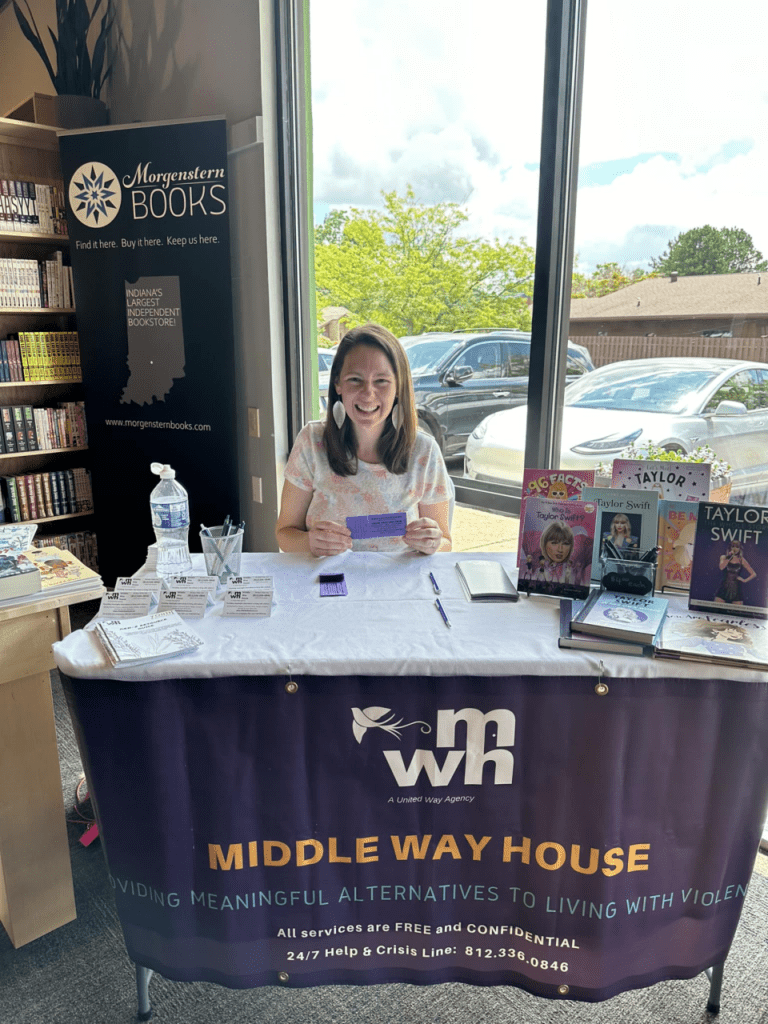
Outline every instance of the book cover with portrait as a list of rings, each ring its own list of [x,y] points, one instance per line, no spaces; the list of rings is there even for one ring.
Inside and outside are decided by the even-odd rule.
[[[768,618],[768,507],[707,502],[699,502],[689,596],[689,608],[737,614],[749,617]]]
[[[604,590],[593,592],[580,611],[573,617],[571,625],[572,630],[647,644],[653,643],[666,614],[669,602],[664,597],[633,595]]]
[[[660,657],[695,661],[716,662],[748,668],[768,668],[768,624],[755,618],[700,612],[670,607],[655,646],[655,654]]]
[[[518,591],[561,598],[566,597],[584,600],[589,592],[597,512],[595,503],[572,500],[558,501],[545,498],[530,497],[526,500],[518,550]]]
[[[656,588],[662,592],[666,589],[685,591],[690,589],[691,572],[698,514],[698,503],[683,501],[675,501],[659,500],[658,537],[659,553],[657,567]]]
[[[583,492],[583,500],[593,502],[597,507],[597,526],[594,546],[592,580],[599,583],[601,576],[600,556],[636,559],[653,550],[657,544],[658,522],[658,496],[655,491],[588,487]],[[610,542],[616,555],[604,549],[606,541]]]
[[[615,459],[613,463],[611,487],[648,490],[655,490],[660,499],[692,501],[702,501],[709,498],[711,467],[708,463],[691,463],[651,460],[629,460]]]

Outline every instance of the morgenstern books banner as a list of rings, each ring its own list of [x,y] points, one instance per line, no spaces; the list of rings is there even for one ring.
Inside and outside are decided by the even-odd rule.
[[[133,572],[145,562],[148,545],[154,541],[148,497],[157,480],[150,471],[150,462],[170,463],[190,497],[190,547],[195,550],[199,524],[216,525],[228,514],[238,517],[235,383],[229,217],[230,208],[225,118],[127,125],[59,134],[84,382],[95,511],[104,528],[98,531],[100,565],[105,581]]]

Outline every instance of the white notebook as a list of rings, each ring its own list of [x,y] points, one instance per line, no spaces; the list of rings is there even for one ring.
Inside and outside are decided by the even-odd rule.
[[[476,560],[464,560],[456,563],[457,574],[469,601],[518,601],[518,593],[511,579],[502,565],[494,561]]]

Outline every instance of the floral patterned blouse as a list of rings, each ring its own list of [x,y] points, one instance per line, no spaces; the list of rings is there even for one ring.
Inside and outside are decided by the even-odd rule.
[[[418,431],[407,472],[400,475],[390,473],[383,464],[372,464],[359,461],[356,475],[343,477],[336,474],[330,468],[323,443],[324,422],[313,421],[305,425],[298,435],[285,469],[285,479],[302,490],[314,492],[305,518],[309,529],[316,521],[329,520],[344,524],[346,517],[406,511],[406,522],[419,518],[419,505],[438,504],[449,500],[452,490],[445,464],[434,439]],[[407,547],[399,536],[352,541],[353,550],[386,551],[404,551]]]

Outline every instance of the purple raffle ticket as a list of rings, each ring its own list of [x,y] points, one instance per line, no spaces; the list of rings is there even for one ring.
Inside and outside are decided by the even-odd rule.
[[[351,533],[352,539],[359,540],[380,537],[403,536],[406,530],[406,512],[398,512],[397,513],[379,514],[364,516],[346,517],[346,525]]]

